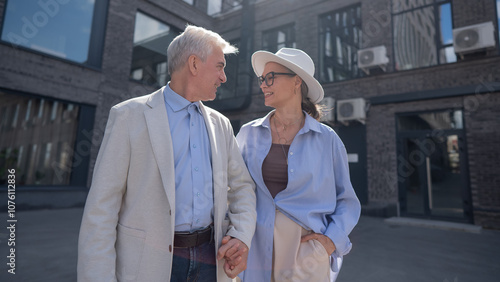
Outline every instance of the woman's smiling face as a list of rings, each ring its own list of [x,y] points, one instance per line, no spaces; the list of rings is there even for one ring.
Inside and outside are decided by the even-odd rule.
[[[260,86],[265,98],[265,105],[275,108],[280,107],[284,105],[292,99],[301,95],[294,95],[295,91],[295,86],[297,77],[289,75],[281,75],[277,74],[270,82],[271,86],[267,86],[266,81],[263,81]],[[268,62],[265,66],[262,75],[264,77],[272,72],[279,73],[292,73],[289,69],[277,63],[273,62]]]

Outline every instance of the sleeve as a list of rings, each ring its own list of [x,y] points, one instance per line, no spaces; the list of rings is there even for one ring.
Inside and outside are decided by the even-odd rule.
[[[230,124],[228,124],[227,140],[228,148],[228,186],[229,184],[228,197],[229,207],[228,214],[231,226],[228,231],[227,235],[237,238],[247,245],[249,249],[251,245],[251,241],[255,231],[256,221],[256,203],[255,184],[249,173],[241,154],[237,142]]]
[[[348,236],[358,221],[361,213],[361,206],[350,181],[346,149],[339,139],[339,144],[334,144],[333,152],[335,185],[336,193],[336,207],[335,212],[327,217],[329,221],[325,234],[332,240],[336,247],[335,251],[332,255],[332,270],[336,271],[336,267],[342,262],[337,261],[350,252],[352,245]]]
[[[112,107],[94,169],[93,180],[87,199],[80,230],[78,246],[78,253],[77,276],[79,282],[88,281],[116,281],[116,252],[115,248],[117,223],[122,200],[126,186],[130,155],[130,146],[125,112]]]

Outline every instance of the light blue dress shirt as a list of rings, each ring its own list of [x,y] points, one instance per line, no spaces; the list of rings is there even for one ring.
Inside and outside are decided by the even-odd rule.
[[[175,176],[175,203],[176,207],[175,220],[175,231],[192,231],[206,227],[212,223],[213,213],[213,189],[211,155],[210,143],[204,119],[199,107],[199,102],[192,103],[173,91],[167,83],[163,91],[172,139],[174,154]]]
[[[306,119],[303,128],[298,132],[291,145],[288,154],[288,186],[273,199],[265,184],[262,175],[262,164],[270,149],[272,142],[270,123],[271,112],[267,116],[253,121],[243,126],[237,136],[239,146],[250,173],[256,183],[257,209],[257,220],[256,231],[252,241],[247,264],[247,269],[242,275],[244,281],[270,281],[272,261],[275,209],[279,210],[304,228],[328,236],[336,246],[336,250],[331,257],[331,265],[332,271],[337,272],[343,256],[351,250],[352,245],[348,236],[358,221],[361,209],[359,201],[350,182],[346,149],[339,137],[332,128],[320,123],[306,114]]]

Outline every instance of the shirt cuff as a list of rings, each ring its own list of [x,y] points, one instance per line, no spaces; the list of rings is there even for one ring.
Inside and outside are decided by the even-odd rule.
[[[335,245],[336,249],[334,253],[338,253],[339,256],[343,256],[349,253],[352,247],[352,243],[350,242],[349,238],[342,229],[338,228],[335,224],[331,223],[327,228],[327,229],[324,234],[325,235],[329,237]]]

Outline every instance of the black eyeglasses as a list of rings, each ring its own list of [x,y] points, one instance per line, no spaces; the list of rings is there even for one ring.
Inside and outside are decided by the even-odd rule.
[[[284,73],[274,72],[270,72],[263,76],[258,77],[260,84],[262,84],[265,80],[266,85],[269,87],[273,85],[275,76],[278,75],[283,75],[294,76],[297,74],[291,73]]]

